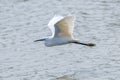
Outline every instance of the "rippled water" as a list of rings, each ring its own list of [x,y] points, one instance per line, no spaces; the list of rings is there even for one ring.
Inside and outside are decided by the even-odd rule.
[[[120,31],[120,1],[118,0],[75,0],[66,1],[64,0],[56,0],[52,1],[48,0],[0,0],[0,80],[119,80],[120,78],[120,42],[120,35],[119,37]],[[92,42],[96,44],[96,46],[91,48],[82,45],[70,44],[60,46],[50,47],[45,47],[43,42],[35,43],[33,41],[40,38],[43,38],[50,35],[51,33],[47,26],[49,21],[55,14],[64,15],[71,14],[76,16],[74,35],[77,38],[82,42]]]

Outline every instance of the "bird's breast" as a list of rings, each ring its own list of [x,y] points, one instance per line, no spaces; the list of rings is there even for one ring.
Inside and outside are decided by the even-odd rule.
[[[52,46],[60,45],[69,43],[70,40],[66,38],[50,38],[52,39],[48,39],[45,41],[45,45],[49,47]]]

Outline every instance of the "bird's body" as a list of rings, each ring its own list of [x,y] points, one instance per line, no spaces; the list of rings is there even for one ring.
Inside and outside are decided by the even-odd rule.
[[[71,40],[67,38],[56,37],[54,38],[47,38],[45,41],[45,45],[49,47],[52,46],[60,45],[67,44],[70,40],[71,42]]]
[[[45,41],[45,45],[49,47],[52,46],[61,45],[71,43],[75,43],[84,45],[91,46],[89,45],[84,43],[80,43],[78,40],[74,39],[73,35],[74,23],[74,16],[64,16],[66,17],[60,16],[54,16],[53,19],[51,19],[48,25],[52,32],[52,36],[48,38],[36,40],[35,42],[39,41],[43,41],[44,40]],[[92,43],[91,47],[93,45]]]

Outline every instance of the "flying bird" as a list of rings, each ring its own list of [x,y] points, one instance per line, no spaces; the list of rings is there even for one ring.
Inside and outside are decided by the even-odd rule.
[[[34,42],[43,41],[45,41],[45,45],[48,47],[60,45],[71,43],[79,44],[89,46],[95,46],[95,44],[91,43],[83,43],[76,39],[75,40],[73,36],[74,22],[74,18],[75,20],[74,16],[69,15],[67,16],[63,16],[55,15],[49,22],[48,26],[50,29],[52,33],[52,35],[50,37],[42,39],[35,40]]]

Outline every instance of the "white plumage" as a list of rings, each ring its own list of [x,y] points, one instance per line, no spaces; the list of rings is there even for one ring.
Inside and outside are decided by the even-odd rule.
[[[58,16],[56,15],[49,21],[48,26],[50,29],[52,33],[52,36],[50,37],[54,37],[55,32],[55,28],[54,25],[59,21],[65,17],[61,16]]]
[[[56,15],[49,21],[48,26],[50,29],[52,33],[52,35],[48,38],[43,39],[35,40],[35,42],[40,41],[46,40],[45,41],[45,45],[49,47],[52,46],[60,45],[69,43],[73,43],[85,45],[90,46],[94,46],[94,44],[90,44],[92,43],[88,44],[82,43],[77,40],[73,38],[74,23],[75,18],[74,20],[74,16],[69,15],[67,16],[62,16]]]
[[[52,32],[52,36],[50,37],[60,37],[73,38],[73,34],[72,36],[73,32],[74,24],[74,16],[64,16],[66,17],[60,16],[54,16],[53,19],[51,19],[48,25]]]

